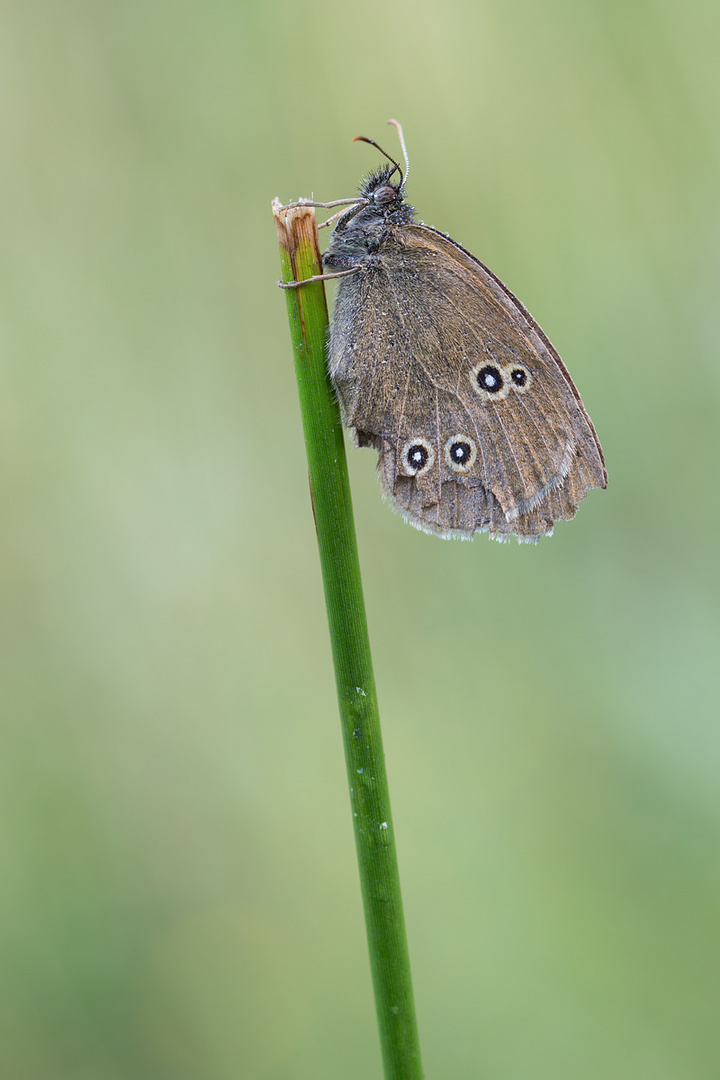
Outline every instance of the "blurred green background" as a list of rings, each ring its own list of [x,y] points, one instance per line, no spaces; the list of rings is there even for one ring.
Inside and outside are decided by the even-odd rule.
[[[558,0],[332,3],[5,0],[0,13],[1,234],[0,549],[2,649],[0,1075],[17,1080],[370,1080],[380,1068],[344,768],[288,333],[270,199],[347,197],[379,157],[356,134],[397,147],[388,116],[403,120],[413,168],[408,193],[424,218],[487,261],[537,316],[569,365],[604,444],[611,482],[539,546],[446,542],[413,531],[381,503],[371,451],[351,451],[352,484],[393,800],[426,1076],[459,1080],[699,1080],[720,1074],[720,865],[718,537],[720,208],[720,8],[707,0]]]

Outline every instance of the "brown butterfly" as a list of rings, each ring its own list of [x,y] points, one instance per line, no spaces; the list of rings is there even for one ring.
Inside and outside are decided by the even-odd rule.
[[[398,129],[405,158],[406,172],[372,140],[359,137],[375,146],[390,161],[362,182],[357,203],[340,215],[323,259],[325,267],[343,277],[337,293],[329,345],[329,372],[340,401],[343,418],[359,446],[372,446],[379,451],[378,471],[390,503],[415,527],[441,536],[471,538],[476,531],[487,531],[499,541],[514,535],[523,542],[551,534],[555,520],[572,518],[589,487],[606,487],[607,477],[601,446],[574,383],[556,350],[524,306],[486,266],[452,239],[416,220],[414,208],[403,199],[408,166],[401,126],[391,121]]]

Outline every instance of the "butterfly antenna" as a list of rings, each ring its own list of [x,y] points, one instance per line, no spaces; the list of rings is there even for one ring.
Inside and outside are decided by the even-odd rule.
[[[387,124],[394,126],[398,133],[405,164],[405,169],[404,178],[401,184],[402,188],[406,184],[409,174],[409,160],[406,148],[402,126],[396,119],[390,119]]]
[[[404,185],[404,179],[403,172],[399,164],[384,150],[373,140],[364,136],[358,136],[353,139],[353,141],[361,141],[365,142],[379,150],[394,166],[393,173],[396,169],[400,174],[401,181],[400,186],[401,190]],[[392,177],[392,171],[390,175]]]

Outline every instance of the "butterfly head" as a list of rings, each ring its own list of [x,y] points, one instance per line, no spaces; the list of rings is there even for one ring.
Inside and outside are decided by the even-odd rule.
[[[385,213],[392,213],[400,208],[404,200],[402,174],[397,177],[393,175],[400,171],[391,165],[386,165],[371,174],[363,180],[359,188],[360,197],[369,199],[372,209]]]
[[[398,131],[405,162],[404,172],[399,163],[373,140],[365,136],[359,136],[353,141],[363,141],[376,148],[390,162],[368,176],[361,184],[359,190],[360,197],[370,200],[370,212],[381,213],[385,218],[395,214],[403,207],[405,183],[409,172],[409,162],[401,125],[394,119],[388,122]]]

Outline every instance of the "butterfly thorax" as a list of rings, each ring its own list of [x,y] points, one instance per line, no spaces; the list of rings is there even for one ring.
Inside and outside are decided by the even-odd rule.
[[[360,265],[376,256],[393,235],[397,228],[411,223],[414,218],[414,206],[405,202],[401,186],[391,181],[394,170],[391,166],[384,166],[367,177],[359,186],[359,195],[370,200],[370,204],[357,213],[347,215],[339,220],[323,258],[324,266],[344,269]]]

